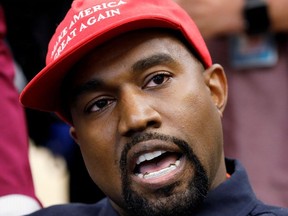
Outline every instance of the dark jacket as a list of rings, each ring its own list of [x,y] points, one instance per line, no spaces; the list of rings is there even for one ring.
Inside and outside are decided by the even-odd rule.
[[[288,209],[284,208],[266,205],[257,199],[249,183],[245,168],[236,160],[226,159],[226,166],[231,177],[215,189],[209,192],[209,193],[201,208],[195,216],[288,216]],[[58,205],[42,209],[30,215],[33,216],[56,216],[54,215],[84,216],[94,215],[101,216],[119,216],[112,207],[107,198],[106,198],[95,204],[74,204]]]

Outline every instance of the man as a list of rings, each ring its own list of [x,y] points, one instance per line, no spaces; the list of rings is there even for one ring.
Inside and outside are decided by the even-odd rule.
[[[221,118],[227,100],[227,85],[223,67],[212,63],[209,53],[201,36],[194,23],[184,11],[173,2],[166,0],[115,0],[105,1],[75,0],[63,21],[58,27],[50,43],[47,58],[47,65],[27,86],[21,95],[20,100],[27,107],[55,113],[71,126],[70,133],[80,147],[88,171],[93,180],[108,197],[94,205],[80,204],[60,205],[41,210],[31,215],[150,215],[275,215],[287,215],[287,209],[266,206],[254,196],[243,168],[238,161],[224,158]]]

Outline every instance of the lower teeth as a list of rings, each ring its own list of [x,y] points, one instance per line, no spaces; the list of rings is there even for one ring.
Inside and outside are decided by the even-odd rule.
[[[175,163],[176,164],[172,164],[168,167],[158,171],[149,173],[141,174],[143,173],[137,173],[136,175],[141,178],[146,179],[154,178],[162,176],[174,170],[179,166],[180,162],[178,159]]]

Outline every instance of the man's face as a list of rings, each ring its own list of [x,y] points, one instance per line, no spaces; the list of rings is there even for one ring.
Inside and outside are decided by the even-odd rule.
[[[205,197],[208,191],[224,181],[225,173],[222,144],[221,114],[224,108],[226,100],[226,83],[222,68],[215,66],[205,71],[202,65],[178,39],[170,34],[151,31],[130,33],[108,42],[87,56],[77,65],[72,84],[71,92],[74,96],[71,105],[71,112],[74,125],[71,129],[71,133],[76,141],[80,146],[87,169],[93,180],[111,200],[113,205],[121,214],[130,209],[131,215],[185,215],[186,211],[195,208]]]

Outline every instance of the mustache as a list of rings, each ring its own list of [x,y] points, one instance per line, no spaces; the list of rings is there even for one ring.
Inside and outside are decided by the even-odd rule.
[[[123,151],[124,152],[128,152],[132,147],[141,142],[151,140],[157,140],[168,141],[173,142],[173,139],[177,139],[170,136],[166,135],[154,132],[155,133],[146,133],[140,134],[133,136],[130,142],[126,143],[125,147]]]

